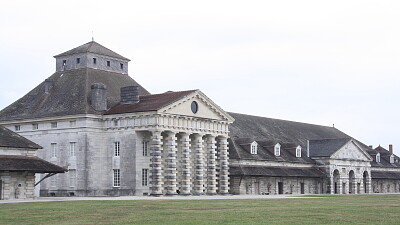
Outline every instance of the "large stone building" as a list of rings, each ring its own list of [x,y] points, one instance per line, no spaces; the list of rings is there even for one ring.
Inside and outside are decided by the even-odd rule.
[[[77,196],[156,195],[249,194],[361,193],[382,192],[400,192],[400,160],[392,152],[381,148],[373,149],[335,128],[226,112],[199,90],[151,94],[128,75],[128,59],[92,41],[88,43],[56,56],[56,72],[27,94],[0,112],[0,124],[43,146],[38,152],[38,156],[56,164],[68,168],[68,173],[50,177],[40,184],[41,196]]]

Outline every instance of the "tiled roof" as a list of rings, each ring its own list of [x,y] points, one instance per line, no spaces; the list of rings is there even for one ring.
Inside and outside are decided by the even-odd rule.
[[[54,84],[49,93],[45,93],[44,82],[40,84],[24,96],[4,109],[0,111],[0,121],[26,119],[68,115],[87,114],[101,114],[102,112],[95,111],[90,105],[91,97],[91,85],[95,83],[101,83],[106,85],[107,89],[107,104],[109,108],[119,103],[120,99],[120,88],[127,86],[139,86],[139,94],[144,95],[150,93],[129,76],[125,74],[116,73],[88,68],[81,69],[71,70],[54,73],[49,79],[53,80]]]
[[[266,160],[279,161],[302,162],[312,162],[307,157],[307,140],[311,140],[333,138],[350,138],[349,136],[334,127],[330,127],[303,123],[269,118],[233,113],[229,113],[236,121],[229,126],[230,131],[231,141],[229,150],[230,158],[235,159],[245,159]],[[289,153],[282,146],[281,156],[279,159],[268,152],[266,146],[271,146],[277,143],[284,144],[286,143],[295,146],[300,145],[302,148],[302,158],[297,158]],[[255,139],[262,147],[260,154],[252,155],[239,145],[245,142],[251,143]]]
[[[97,43],[97,42],[92,41],[85,44],[65,52],[54,56],[55,58],[63,56],[74,55],[72,54],[88,53],[88,52],[100,55],[109,56],[115,58],[122,59],[127,61],[131,61],[129,59],[124,57],[105,47]]]
[[[300,177],[317,178],[326,177],[326,175],[321,171],[315,168],[305,168],[277,167],[255,166],[230,166],[230,176],[257,176],[280,177]]]
[[[141,95],[139,103],[133,104],[119,104],[113,107],[105,113],[106,115],[115,114],[150,111],[155,111],[160,109],[178,100],[183,98],[188,95],[196,91],[197,90],[187,90],[189,91],[171,92],[166,92],[161,94],[145,95]]]
[[[372,160],[371,165],[372,167],[391,168],[400,168],[400,158],[397,156],[393,154],[394,156],[394,163],[390,163],[390,157],[392,154],[386,149],[380,146],[377,147],[377,148],[369,150],[368,152],[372,157],[373,155],[373,162]],[[380,153],[380,162],[376,162],[376,157],[377,153]]]
[[[336,139],[330,139],[310,140],[309,143],[309,149],[310,157],[329,157],[338,150],[351,140],[350,138],[340,138]]]
[[[41,149],[42,147],[33,142],[6,128],[2,126],[0,126],[0,147],[13,148],[17,148],[36,149]]]
[[[14,171],[12,172],[21,171],[27,171],[37,173],[62,173],[67,171],[67,170],[59,166],[53,164],[37,157],[20,156],[16,156],[12,155],[13,156],[5,155],[0,155],[0,171]]]
[[[382,171],[371,171],[371,178],[374,179],[396,179],[400,180],[400,172],[396,172]]]

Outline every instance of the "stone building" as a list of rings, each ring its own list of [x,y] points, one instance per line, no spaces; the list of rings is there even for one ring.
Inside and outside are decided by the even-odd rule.
[[[35,173],[47,173],[49,174],[64,173],[65,169],[50,163],[40,158],[36,157],[36,150],[42,147],[17,134],[9,130],[2,126],[0,126],[0,200],[21,199],[33,199],[35,196]]]
[[[0,112],[0,123],[44,147],[38,151],[38,156],[68,169],[68,173],[56,175],[42,182],[40,187],[41,195],[72,196],[162,195],[243,194],[370,193],[378,180],[385,187],[382,191],[397,192],[400,171],[398,157],[381,149],[373,149],[335,128],[226,112],[199,90],[192,90],[151,94],[128,75],[128,59],[93,41],[56,56],[56,72],[24,96]],[[382,154],[382,161],[376,163],[376,154]],[[388,155],[389,164],[382,163]]]

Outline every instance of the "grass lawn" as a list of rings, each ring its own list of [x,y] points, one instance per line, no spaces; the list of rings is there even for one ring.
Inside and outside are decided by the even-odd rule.
[[[0,224],[51,224],[55,225],[64,224],[396,224],[400,224],[400,195],[348,195],[344,196],[326,196],[326,198],[272,199],[230,200],[176,200],[122,201],[79,201],[32,203],[18,203],[0,204]]]

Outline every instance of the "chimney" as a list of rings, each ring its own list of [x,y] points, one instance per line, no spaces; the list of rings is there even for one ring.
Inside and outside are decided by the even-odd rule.
[[[46,79],[44,82],[44,90],[46,94],[49,93],[49,92],[53,86],[54,84],[54,80],[52,79]]]
[[[369,148],[373,149],[373,145],[369,145]]]
[[[389,146],[389,151],[392,155],[393,153],[393,145],[391,143]]]
[[[139,102],[139,95],[138,86],[126,86],[128,87],[123,87],[119,90],[121,90],[121,104],[134,104]]]
[[[107,86],[101,83],[95,83],[91,85],[91,106],[97,111],[103,111],[107,110]]]

